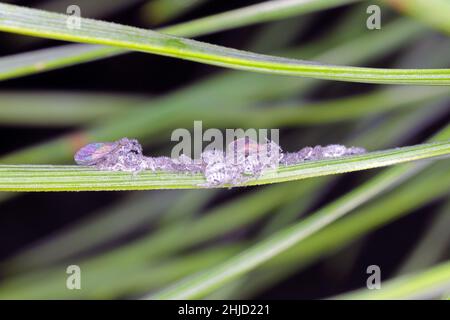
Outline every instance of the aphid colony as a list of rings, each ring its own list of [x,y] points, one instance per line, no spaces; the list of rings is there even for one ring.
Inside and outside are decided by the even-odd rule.
[[[291,165],[311,160],[319,160],[366,153],[365,149],[357,147],[346,147],[342,145],[335,145],[308,147],[303,148],[296,152],[288,153],[283,153],[279,145],[272,141],[259,144],[253,140],[246,137],[234,141],[228,146],[225,152],[217,149],[205,150],[199,159],[192,159],[184,154],[175,160],[169,157],[148,157],[143,155],[141,146],[137,140],[133,139],[123,138],[114,142],[92,143],[81,148],[75,155],[75,162],[80,165],[93,166],[101,170],[118,171],[126,171],[136,173],[145,170],[158,170],[183,173],[202,173],[206,180],[205,187],[213,187],[225,185],[238,185],[252,179],[257,179],[266,169],[274,169],[280,165]]]

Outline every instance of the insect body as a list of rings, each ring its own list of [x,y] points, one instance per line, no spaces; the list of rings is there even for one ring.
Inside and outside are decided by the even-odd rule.
[[[207,181],[203,186],[211,187],[225,185],[235,185],[243,183],[249,180],[258,178],[265,169],[269,168],[273,168],[277,166],[281,156],[280,147],[275,143],[271,141],[267,141],[267,143],[259,144],[253,140],[247,137],[235,140],[228,145],[226,153],[216,150],[208,150],[202,153],[202,158],[204,165],[203,173]]]
[[[151,164],[142,154],[142,148],[138,141],[134,139],[123,138],[114,142],[106,142],[92,143],[85,146],[76,153],[74,158],[77,164],[83,165],[94,166],[99,169],[104,170],[138,172],[147,169],[152,169]]]
[[[208,164],[204,170],[204,175],[207,181],[208,182],[204,185],[207,186],[216,186],[228,183],[230,182],[230,178],[228,172],[226,164],[222,162],[215,162],[215,163]]]
[[[143,155],[141,146],[137,140],[133,139],[123,138],[114,142],[102,142],[88,144],[77,151],[74,158],[77,164],[95,167],[100,170],[121,171],[127,171],[135,174],[143,170],[159,170],[183,173],[202,173],[206,180],[202,187],[214,187],[226,185],[232,186],[241,184],[249,180],[258,179],[265,170],[277,168],[279,164],[288,165],[297,164],[305,161],[320,160],[364,153],[365,149],[357,147],[346,147],[342,145],[333,145],[309,147],[305,147],[296,152],[289,153],[283,153],[279,145],[269,140],[264,143],[259,144],[255,141],[247,137],[230,142],[225,152],[216,149],[203,151],[200,159],[192,159],[186,155],[180,155],[176,160],[168,157],[147,157]]]
[[[92,143],[85,146],[78,150],[74,157],[75,162],[80,165],[94,165],[104,160],[107,155],[113,152],[118,148],[118,143],[114,142],[101,142],[97,143]]]
[[[318,160],[322,160],[332,158],[336,158],[345,156],[362,154],[366,152],[365,148],[355,147],[346,147],[342,145],[332,144],[333,145],[322,146],[318,145],[314,147],[305,147],[296,152],[285,153],[282,158],[281,163],[285,165],[291,165],[300,163],[306,161]]]
[[[245,138],[240,138],[233,141],[228,145],[227,150],[227,155],[228,157],[232,156],[234,159],[232,160],[238,160],[249,156],[250,155],[254,155],[259,153],[260,146],[257,142],[253,140],[248,137],[243,137]]]
[[[246,138],[238,139],[228,145],[228,153],[236,165],[242,167],[242,174],[246,175],[250,175],[255,177],[259,176],[262,171],[267,168],[273,168],[277,167],[282,156],[282,154],[280,146],[274,142],[269,140],[264,143],[258,144],[256,141]]]

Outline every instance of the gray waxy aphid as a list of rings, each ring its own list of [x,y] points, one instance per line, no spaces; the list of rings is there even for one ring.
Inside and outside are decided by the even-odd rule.
[[[365,149],[357,147],[346,147],[342,145],[335,144],[324,146],[305,147],[296,152],[283,153],[279,145],[269,140],[264,143],[259,144],[248,137],[232,141],[225,152],[218,150],[207,150],[202,153],[200,159],[192,159],[186,155],[182,155],[174,160],[168,157],[147,157],[142,154],[142,147],[136,139],[123,138],[114,142],[94,143],[89,144],[78,150],[74,157],[77,164],[93,166],[101,170],[122,171],[137,173],[144,170],[158,170],[170,172],[189,173],[202,173],[207,183],[200,185],[206,187],[216,187],[226,185],[232,186],[241,184],[247,181],[256,179],[268,169],[276,169],[279,164],[286,165],[291,165],[314,160],[321,160],[365,153]]]

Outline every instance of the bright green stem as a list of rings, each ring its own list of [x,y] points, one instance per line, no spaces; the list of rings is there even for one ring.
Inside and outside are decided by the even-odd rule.
[[[86,167],[78,166],[32,165],[0,165],[0,191],[89,191],[112,190],[136,190],[201,188],[199,185],[205,182],[202,176],[179,174],[158,171],[154,172],[148,170],[135,175],[125,172],[101,171]],[[396,164],[450,154],[450,140],[448,141],[432,143],[368,153],[362,155],[318,161],[309,161],[295,165],[287,166],[281,166],[276,170],[271,170],[259,178],[244,184],[241,186],[259,185],[297,180],[308,178],[388,166]]]
[[[199,36],[265,21],[286,18],[299,14],[346,4],[356,0],[334,0],[330,1],[316,0],[311,1],[297,0],[291,1],[287,4],[279,0],[275,0],[203,18],[163,28],[156,29],[160,32],[173,35],[187,37]],[[73,44],[28,52],[0,58],[0,80],[8,79],[55,69],[119,55],[129,51],[120,48],[81,44],[83,45]],[[166,1],[152,2],[148,5],[158,7],[158,3],[167,5]],[[270,12],[263,8],[271,7]],[[187,0],[181,0],[184,6]]]
[[[443,294],[447,294],[450,290],[450,261],[446,261],[425,271],[407,275],[395,278],[387,282],[382,282],[380,290],[370,290],[366,288],[357,291],[334,297],[332,299],[359,299],[357,300],[366,299],[388,300],[399,299],[425,299],[436,298]]]
[[[68,41],[115,46],[130,50],[146,52],[219,66],[249,71],[289,75],[322,79],[369,83],[409,84],[428,85],[450,85],[450,69],[397,69],[367,68],[344,66],[328,65],[315,62],[264,55],[222,47],[188,39],[170,36],[152,31],[111,23],[81,18],[81,29],[71,29],[67,27],[68,17],[64,15],[10,5],[0,4],[0,30],[16,33]]]

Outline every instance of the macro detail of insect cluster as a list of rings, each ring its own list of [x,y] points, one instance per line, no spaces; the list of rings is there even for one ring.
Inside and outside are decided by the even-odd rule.
[[[201,173],[207,182],[200,186],[209,187],[214,187],[226,185],[239,185],[253,179],[258,179],[267,169],[275,169],[280,165],[293,165],[303,162],[361,154],[366,152],[364,148],[358,147],[347,147],[336,144],[324,146],[305,147],[296,152],[288,152],[284,153],[278,143],[268,140],[262,144],[246,137],[237,139],[230,143],[225,151],[214,149],[205,150],[197,160],[183,154],[177,158],[144,156],[141,144],[135,139],[122,138],[114,142],[98,142],[89,144],[81,148],[75,155],[75,162],[80,165],[93,166],[99,170],[118,171],[126,171],[136,174],[144,170],[161,171],[181,173]]]

